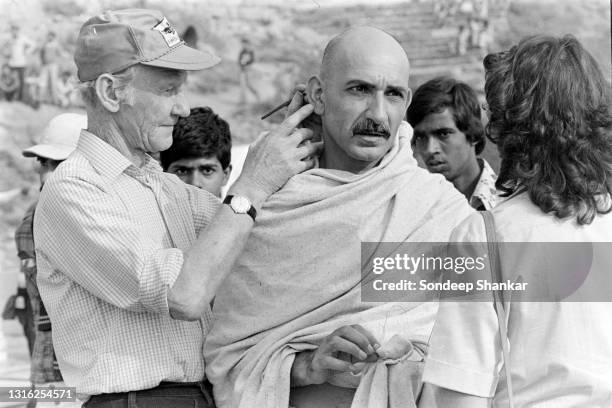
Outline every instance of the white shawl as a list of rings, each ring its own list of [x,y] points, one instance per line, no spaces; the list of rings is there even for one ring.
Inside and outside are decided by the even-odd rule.
[[[289,401],[291,367],[296,353],[302,350],[314,349],[325,336],[342,325],[361,324],[371,330],[384,347],[394,348],[388,342],[396,333],[408,340],[428,341],[438,304],[417,299],[412,303],[391,304],[362,302],[360,295],[361,269],[360,242],[448,241],[452,229],[473,211],[463,196],[440,175],[433,175],[417,167],[410,148],[410,139],[399,134],[396,143],[378,166],[362,174],[317,168],[295,176],[265,203],[243,252],[217,294],[213,311],[215,322],[204,347],[208,378],[214,386],[215,399],[220,408],[231,407],[287,408]],[[380,360],[364,370],[364,382],[371,390],[358,390],[356,395],[371,396],[371,391],[384,386],[385,393],[395,387],[375,383],[386,376],[373,373],[389,365]],[[396,331],[381,332],[379,322],[399,314],[402,320]],[[385,361],[389,363],[397,356],[390,355]]]

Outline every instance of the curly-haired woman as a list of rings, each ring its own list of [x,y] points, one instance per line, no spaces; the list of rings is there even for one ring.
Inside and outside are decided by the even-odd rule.
[[[499,320],[492,302],[449,302],[441,304],[424,375],[425,386],[419,407],[505,407],[512,399],[515,407],[612,407],[612,303],[606,303],[610,298],[612,257],[606,248],[612,241],[612,121],[610,88],[593,58],[574,37],[535,36],[524,39],[508,51],[489,55],[484,60],[489,121],[487,127],[489,137],[498,147],[502,162],[496,185],[507,197],[492,212],[499,249],[501,277],[513,281],[520,279],[537,289],[530,292],[512,294],[504,299],[509,349],[509,359],[505,359],[499,332],[499,321],[504,326],[504,315]],[[475,214],[458,226],[453,235],[456,242],[486,242],[487,235],[481,214]],[[511,374],[509,383],[504,368]],[[513,395],[507,390],[512,383]]]

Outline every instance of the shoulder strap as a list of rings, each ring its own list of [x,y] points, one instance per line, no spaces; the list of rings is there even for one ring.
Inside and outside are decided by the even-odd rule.
[[[508,394],[510,408],[514,408],[512,383],[510,366],[508,333],[507,328],[507,314],[505,310],[502,291],[493,291],[494,306],[497,316],[500,337],[505,370]],[[482,215],[485,225],[489,258],[493,282],[501,282],[501,265],[499,257],[499,250],[493,215],[488,211],[478,212]]]

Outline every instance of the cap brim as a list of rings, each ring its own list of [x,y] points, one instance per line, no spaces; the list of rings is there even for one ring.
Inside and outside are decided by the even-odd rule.
[[[46,144],[38,144],[22,151],[23,156],[28,157],[41,157],[53,160],[61,161],[66,159],[74,149],[74,147],[70,147],[68,146],[64,147]]]
[[[171,69],[193,71],[206,69],[216,65],[222,60],[215,55],[208,52],[194,49],[183,44],[174,48],[169,52],[156,59],[147,61],[140,61],[140,63],[144,65]]]

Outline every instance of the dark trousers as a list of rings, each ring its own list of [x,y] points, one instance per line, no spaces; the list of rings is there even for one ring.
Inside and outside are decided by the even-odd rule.
[[[29,295],[25,288],[18,288],[17,295],[23,296],[25,308],[16,311],[16,315],[23,328],[23,331],[27,341],[29,354],[31,358],[33,350],[35,341],[36,331],[35,319],[33,307],[32,307]]]
[[[86,408],[199,408],[215,408],[212,392],[212,387],[207,380],[202,383],[176,383],[164,382],[154,388],[146,390],[134,391],[123,393],[117,393],[94,395],[81,407]]]
[[[4,92],[0,91],[0,100],[4,100],[3,99],[10,102],[14,100],[17,95],[17,91]]]
[[[25,67],[12,67],[13,70],[17,72],[19,80],[19,87],[17,93],[17,99],[18,101],[22,101],[24,100],[25,88]]]

